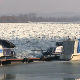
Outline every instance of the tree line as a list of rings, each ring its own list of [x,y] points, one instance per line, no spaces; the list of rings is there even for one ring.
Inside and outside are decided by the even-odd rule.
[[[29,14],[27,15],[18,15],[4,16],[0,16],[0,23],[21,23],[34,22],[79,22],[80,21],[80,17],[75,16],[71,17],[48,17],[38,16],[34,14]]]

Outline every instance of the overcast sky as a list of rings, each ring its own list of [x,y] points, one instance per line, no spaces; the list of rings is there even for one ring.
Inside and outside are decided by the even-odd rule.
[[[64,14],[62,13],[70,15],[69,14],[69,13],[72,14],[78,14],[79,16],[80,12],[80,0],[0,0],[0,15],[9,14],[9,15],[12,14],[19,14],[34,13],[51,13],[49,14],[53,13],[56,14],[54,13],[59,13]]]

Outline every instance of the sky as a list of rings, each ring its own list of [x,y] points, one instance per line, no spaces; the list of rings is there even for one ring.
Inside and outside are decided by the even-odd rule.
[[[17,14],[15,15],[20,14],[34,13],[41,14],[46,15],[44,14],[48,14],[52,15],[50,14],[59,15],[79,15],[80,13],[80,0],[0,0],[0,15],[6,15]]]

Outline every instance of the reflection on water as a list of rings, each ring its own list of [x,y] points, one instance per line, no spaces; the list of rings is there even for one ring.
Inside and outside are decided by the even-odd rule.
[[[51,62],[39,62],[35,63],[23,64],[8,65],[0,67],[0,80],[80,80],[80,62],[74,63],[76,62],[72,62],[60,61],[62,62],[58,61],[53,61]]]
[[[16,80],[16,75],[14,74],[0,74],[0,80]]]
[[[64,80],[75,80],[77,79],[71,78],[64,78]]]
[[[45,77],[42,78],[41,76],[41,79],[40,78],[39,76],[39,78],[38,77],[34,78],[33,76],[33,79],[30,79],[32,78],[28,78],[26,77],[27,78],[23,77],[25,78],[21,78],[20,76],[15,77],[17,76],[14,74],[0,74],[0,80],[23,80],[21,79],[26,80],[32,80],[36,79],[34,80],[39,80],[37,79],[44,80],[52,80],[52,78],[48,79],[50,78],[43,78]],[[53,78],[53,80],[80,80],[80,78]]]

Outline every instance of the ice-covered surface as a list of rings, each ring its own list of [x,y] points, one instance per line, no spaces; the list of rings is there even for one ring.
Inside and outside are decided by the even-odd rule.
[[[65,24],[57,23],[59,24],[53,23],[0,23],[0,37],[1,39],[5,39],[10,41],[14,43],[16,46],[16,53],[20,55],[20,54],[24,54],[25,56],[29,53],[33,53],[34,52],[30,50],[36,50],[34,49],[38,50],[42,49],[44,50],[48,48],[49,47],[53,47],[55,46],[55,42],[58,41],[62,40],[67,39],[67,36],[70,36],[70,38],[74,39],[75,35],[79,40],[80,36],[80,24],[75,24],[69,23]],[[40,53],[39,51],[36,53]]]

